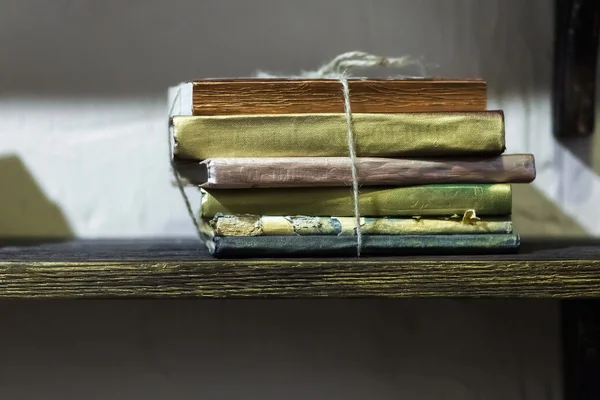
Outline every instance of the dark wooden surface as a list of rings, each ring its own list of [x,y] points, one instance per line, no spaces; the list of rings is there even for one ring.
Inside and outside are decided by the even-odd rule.
[[[283,259],[215,260],[193,239],[171,240],[130,240],[76,241],[27,246],[7,245],[0,247],[0,297],[14,298],[147,297],[369,297],[537,297],[569,298],[600,297],[600,242],[524,241],[520,254],[479,256],[440,256],[345,259]]]

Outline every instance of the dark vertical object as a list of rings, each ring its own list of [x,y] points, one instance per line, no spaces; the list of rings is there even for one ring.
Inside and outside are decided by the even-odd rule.
[[[594,132],[594,111],[599,28],[600,22],[600,0],[555,0],[555,38],[554,51],[553,118],[555,136],[563,138],[588,136]]]
[[[600,400],[600,300],[593,300],[566,300],[561,303],[563,351],[564,400]]]

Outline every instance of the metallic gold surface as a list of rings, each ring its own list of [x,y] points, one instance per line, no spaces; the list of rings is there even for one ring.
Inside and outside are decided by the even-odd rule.
[[[173,118],[175,140],[175,154],[176,158],[201,160],[207,158],[230,157],[348,156],[346,118],[344,114],[285,114],[281,115],[186,116],[177,116]],[[401,156],[434,156],[499,154],[504,151],[505,145],[503,113],[498,111],[481,112],[408,113],[390,114],[353,114],[354,134],[358,156],[396,157]]]
[[[474,209],[478,215],[494,215],[505,216],[511,214],[511,184],[481,184],[475,185],[447,184],[389,188],[379,187],[362,188],[358,197],[361,216],[448,216],[454,214],[462,214],[469,209]],[[211,218],[218,214],[295,215],[326,216],[337,216],[346,217],[354,215],[352,196],[352,191],[348,188],[292,188],[288,189],[239,189],[207,190],[203,198],[202,217]]]
[[[448,235],[364,235],[361,247],[361,256],[430,256],[438,254],[477,254],[481,255],[500,254],[514,254],[520,247],[520,236],[512,234],[450,234]],[[305,235],[299,236],[280,235],[276,236],[213,236],[213,248],[211,252],[215,257],[223,259],[242,258],[264,258],[349,257],[356,256],[356,239],[349,235]]]
[[[246,215],[220,215],[207,222],[214,230],[214,235],[229,236],[261,236],[284,235],[355,235],[355,217],[320,217],[298,216],[268,216]],[[463,223],[460,218],[451,219],[437,218],[361,218],[361,230],[363,234],[380,235],[448,234],[507,234],[512,233],[512,224],[510,220],[486,219]]]

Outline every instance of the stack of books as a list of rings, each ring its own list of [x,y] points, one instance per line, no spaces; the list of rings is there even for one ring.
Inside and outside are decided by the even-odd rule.
[[[174,144],[172,157],[180,177],[188,184],[202,188],[201,229],[210,250],[215,256],[224,258],[255,257],[351,256],[357,255],[357,236],[344,99],[340,81],[325,79],[232,79],[188,82],[170,89],[171,125]],[[349,85],[359,191],[361,255],[449,254],[514,252],[519,247],[519,237],[513,231],[511,220],[512,197],[510,183],[530,183],[535,177],[534,158],[528,154],[505,155],[505,126],[503,112],[487,110],[486,83],[481,80],[415,79],[391,80],[350,79]]]

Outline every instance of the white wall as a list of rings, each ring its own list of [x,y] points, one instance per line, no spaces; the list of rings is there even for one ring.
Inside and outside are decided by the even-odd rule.
[[[538,167],[537,187],[591,233],[599,233],[598,215],[592,199],[598,194],[598,177],[550,137],[549,96],[552,55],[552,0],[234,0],[204,1],[182,0],[5,0],[0,3],[0,159],[16,156],[22,161],[20,177],[29,174],[39,187],[39,195],[56,204],[73,233],[83,237],[193,235],[181,200],[170,182],[167,159],[165,90],[168,85],[193,78],[247,76],[259,68],[284,74],[310,69],[344,51],[359,49],[382,55],[414,54],[439,67],[431,71],[436,75],[485,78],[489,83],[490,107],[506,111],[508,151],[535,153]],[[296,302],[148,302],[0,303],[0,339],[9,344],[0,362],[0,398],[128,398],[264,398],[556,399],[560,397],[556,311],[554,302],[493,302],[435,301],[417,302],[300,301]],[[39,209],[17,193],[13,204],[23,218]],[[18,192],[19,183],[5,178],[2,191]]]
[[[430,70],[434,75],[483,78],[489,82],[490,108],[500,108],[506,111],[508,151],[535,153],[538,169],[537,187],[591,233],[600,233],[594,199],[600,194],[599,178],[551,138],[549,93],[552,56],[552,2],[548,0],[431,0],[423,1],[401,0],[214,1],[28,0],[6,0],[0,6],[0,155],[17,154],[48,197],[60,207],[75,234],[87,237],[177,235],[193,233],[177,191],[170,185],[165,134],[165,87],[183,80],[207,77],[249,76],[258,68],[289,74],[312,68],[342,52],[357,49],[384,55],[411,54],[439,67]]]

